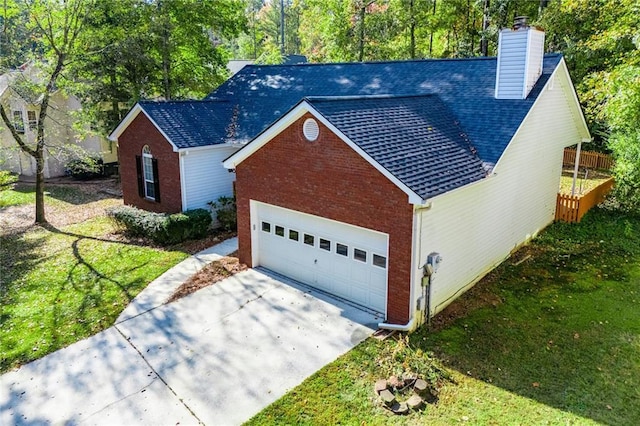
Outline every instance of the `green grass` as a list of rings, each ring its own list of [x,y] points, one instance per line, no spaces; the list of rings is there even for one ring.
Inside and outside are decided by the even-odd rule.
[[[591,175],[584,179],[584,172],[580,173],[576,182],[576,188],[575,186],[576,195],[580,195],[585,194],[604,182],[610,178],[611,176],[599,171],[593,171]],[[565,194],[571,194],[573,183],[573,174],[562,174],[560,182],[559,192]]]
[[[374,403],[373,382],[388,375],[386,365],[391,361],[407,363],[388,356],[399,343],[390,338],[382,342],[369,339],[313,376],[252,419],[249,424],[415,424],[448,425],[458,423],[478,425],[549,424],[587,424],[640,425],[640,218],[594,208],[579,225],[553,224],[536,240],[498,268],[458,301],[459,306],[474,306],[481,297],[500,302],[473,309],[468,314],[433,332],[421,329],[409,336],[409,345],[414,351],[414,357],[432,356],[434,365],[442,365],[451,375],[453,381],[444,381],[438,402],[408,416],[394,417]],[[532,257],[516,265],[527,253]]]
[[[45,205],[59,206],[83,204],[97,199],[96,194],[81,190],[79,186],[50,184],[45,186]],[[33,184],[21,183],[16,185],[11,189],[0,190],[0,208],[4,207],[31,204],[35,204],[35,187]]]
[[[113,223],[106,218],[102,217],[60,229],[50,228],[35,228],[25,233],[0,236],[0,373],[45,355],[98,332],[112,325],[119,314],[146,285],[166,270],[186,257],[185,253],[126,244],[105,240],[100,237],[113,231]]]

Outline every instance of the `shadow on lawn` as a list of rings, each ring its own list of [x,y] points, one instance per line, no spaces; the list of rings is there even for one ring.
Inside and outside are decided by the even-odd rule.
[[[97,179],[88,181],[71,181],[63,183],[50,182],[45,184],[45,194],[49,197],[65,203],[76,205],[85,204],[109,198],[121,198],[115,195],[118,190],[117,185],[113,179]],[[30,182],[20,182],[13,187],[14,191],[26,194],[35,194],[35,184]]]
[[[552,407],[605,424],[638,424],[640,413],[640,326],[637,315],[640,302],[640,219],[609,216],[606,212],[597,212],[579,225],[554,225],[536,241],[522,250],[532,255],[530,259],[518,265],[514,261],[504,264],[451,306],[449,311],[457,309],[465,315],[434,332],[420,330],[411,336],[412,344],[435,352],[448,367],[474,378]],[[459,306],[473,302],[488,292],[503,303],[481,307],[469,313]]]
[[[147,283],[134,273],[137,269],[149,267],[149,260],[141,257],[128,260],[126,266],[117,262],[123,242],[66,232],[48,224],[42,227],[51,233],[73,238],[65,241],[52,241],[52,235],[41,232],[11,234],[0,237],[0,261],[2,266],[0,293],[2,308],[0,315],[0,338],[3,355],[0,359],[0,371],[34,360],[80,339],[94,334],[112,325],[118,315]],[[33,272],[43,268],[43,262],[47,262],[45,271],[39,276]],[[106,247],[97,247],[91,242],[107,243]],[[110,245],[119,246],[110,253]]]

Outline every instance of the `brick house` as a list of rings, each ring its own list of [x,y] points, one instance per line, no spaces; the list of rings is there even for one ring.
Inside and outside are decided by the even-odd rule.
[[[543,53],[544,33],[527,27],[502,31],[498,57],[347,64],[312,64],[289,66],[247,66],[204,100],[181,103],[143,103],[134,108],[135,117],[115,131],[122,155],[143,157],[144,145],[157,154],[162,209],[166,191],[180,192],[181,208],[185,210],[185,186],[191,192],[186,160],[213,144],[229,151],[223,163],[231,192],[231,180],[237,183],[239,258],[248,265],[264,267],[378,312],[386,318],[381,327],[411,330],[438,312],[553,220],[564,148],[590,138],[562,55]],[[140,172],[134,180],[135,159],[128,159],[129,175],[123,178],[127,203],[139,203]],[[212,159],[204,176],[210,187],[222,173]],[[171,147],[168,153],[156,147],[159,142]],[[163,188],[164,180],[172,181],[173,189]]]

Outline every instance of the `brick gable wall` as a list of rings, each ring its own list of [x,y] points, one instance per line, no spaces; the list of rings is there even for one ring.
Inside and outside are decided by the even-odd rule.
[[[120,173],[124,204],[134,206],[148,211],[174,213],[182,211],[179,159],[179,154],[174,152],[171,145],[144,114],[140,113],[130,124],[118,139],[118,154],[120,165]],[[141,156],[143,145],[149,145],[152,156],[158,160],[158,172],[160,184],[160,203],[139,196],[136,166],[136,156]]]
[[[236,182],[238,214],[239,255],[242,262],[251,265],[251,235],[249,201],[254,200],[311,214],[387,233],[389,238],[387,321],[394,323],[406,323],[409,319],[413,209],[404,193],[328,129],[320,123],[320,137],[314,142],[309,142],[302,136],[302,124],[308,115],[298,120],[239,165],[236,170]]]

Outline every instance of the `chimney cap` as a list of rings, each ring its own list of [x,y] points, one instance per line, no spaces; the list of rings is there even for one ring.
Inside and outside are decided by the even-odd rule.
[[[528,16],[518,16],[514,18],[514,23],[512,29],[516,30],[529,27],[528,22]]]

